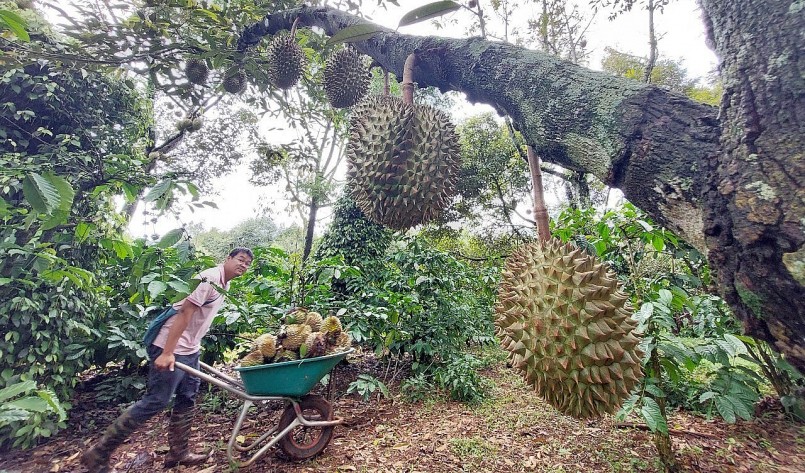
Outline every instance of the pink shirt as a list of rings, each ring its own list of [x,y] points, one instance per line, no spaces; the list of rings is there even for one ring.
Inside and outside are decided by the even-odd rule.
[[[224,297],[214,286],[228,290],[229,286],[228,282],[224,284],[224,271],[223,264],[200,272],[197,278],[202,280],[195,290],[185,298],[173,305],[174,309],[179,310],[186,299],[198,306],[192,315],[188,325],[180,337],[174,350],[175,355],[188,355],[196,353],[200,350],[202,338],[206,335],[214,318],[224,301]],[[167,320],[162,327],[153,344],[161,348],[165,346],[170,328],[176,320],[175,316]]]

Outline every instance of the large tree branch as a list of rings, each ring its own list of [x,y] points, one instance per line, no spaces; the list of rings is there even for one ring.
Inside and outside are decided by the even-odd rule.
[[[705,177],[706,162],[717,153],[719,132],[715,109],[653,86],[588,70],[540,52],[476,38],[462,39],[409,36],[381,28],[374,37],[354,44],[357,49],[373,58],[386,69],[401,77],[405,59],[413,50],[419,54],[414,76],[419,85],[463,92],[470,101],[487,103],[504,115],[509,115],[528,143],[544,159],[570,169],[593,174],[609,186],[620,188],[628,199],[701,250],[706,251],[703,236],[703,213],[699,193]],[[298,16],[301,25],[321,27],[329,36],[348,26],[367,23],[364,19],[326,7],[304,7],[270,15],[244,32],[239,47],[245,49],[265,36],[290,27]]]

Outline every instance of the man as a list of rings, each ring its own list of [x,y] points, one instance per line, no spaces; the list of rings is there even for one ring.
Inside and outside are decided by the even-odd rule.
[[[170,449],[165,460],[165,468],[171,468],[178,465],[192,466],[205,462],[210,455],[191,454],[188,446],[189,436],[195,410],[195,400],[201,380],[175,368],[175,362],[180,362],[199,370],[199,355],[201,340],[208,331],[213,319],[224,302],[220,289],[228,290],[230,280],[245,273],[253,260],[253,253],[247,248],[237,248],[231,251],[223,264],[206,270],[199,274],[201,282],[191,294],[173,306],[177,312],[165,321],[153,342],[147,348],[149,360],[148,388],[145,396],[122,414],[105,432],[100,440],[82,456],[81,463],[92,473],[106,473],[111,471],[109,464],[111,454],[133,431],[166,407],[175,393],[176,397],[171,413],[168,435]]]

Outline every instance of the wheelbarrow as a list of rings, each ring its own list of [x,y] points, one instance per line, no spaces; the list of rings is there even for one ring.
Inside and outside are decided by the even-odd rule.
[[[332,404],[322,396],[308,394],[319,381],[354,349],[320,357],[248,367],[236,368],[240,375],[242,382],[232,378],[201,361],[200,371],[178,362],[174,365],[190,374],[219,387],[243,400],[243,405],[232,431],[227,447],[227,456],[230,464],[242,468],[249,466],[268,452],[277,443],[284,453],[294,460],[310,459],[320,453],[330,441],[335,426],[342,423],[343,419],[333,416]],[[252,442],[240,442],[238,438],[250,408],[258,401],[285,401],[287,405],[277,425],[266,431]],[[240,461],[241,454],[257,449],[246,461]]]

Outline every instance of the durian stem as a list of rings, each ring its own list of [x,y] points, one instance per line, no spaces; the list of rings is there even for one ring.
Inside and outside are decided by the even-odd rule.
[[[534,215],[537,227],[538,237],[540,241],[544,242],[550,239],[549,219],[544,197],[544,191],[542,183],[542,177],[539,158],[534,151],[532,146],[527,145],[527,154],[532,182],[532,191],[534,203]]]
[[[414,90],[413,77],[413,68],[416,62],[416,54],[411,52],[406,59],[403,70],[403,75],[402,92],[403,102],[407,104],[413,104],[413,94]]]
[[[289,38],[291,38],[293,40],[295,37],[297,25],[299,21],[299,17],[296,17],[296,18],[293,23],[290,31]]]
[[[384,69],[384,95],[388,96],[390,93],[389,75],[389,71]]]

